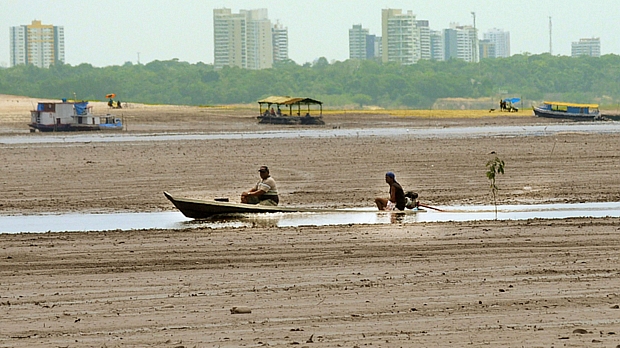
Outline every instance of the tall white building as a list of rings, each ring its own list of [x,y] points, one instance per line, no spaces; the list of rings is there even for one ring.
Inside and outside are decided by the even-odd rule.
[[[400,9],[382,9],[382,62],[397,62],[404,65],[415,64],[420,58],[421,49],[420,48],[420,33],[418,29],[415,15],[410,10],[404,15]]]
[[[272,29],[273,45],[273,58],[274,62],[280,62],[289,60],[288,49],[288,27],[283,27],[280,23],[276,23]]]
[[[417,20],[416,23],[417,31],[419,38],[419,59],[431,60],[432,58],[431,30],[430,29],[428,20]]]
[[[600,38],[583,38],[576,42],[572,42],[571,52],[571,56],[574,57],[583,56],[600,57],[601,53],[600,52]]]
[[[451,29],[444,29],[444,52],[446,60],[453,59],[461,59],[467,62],[479,62],[479,45],[477,31],[478,30],[471,26],[460,26],[455,23],[451,23]]]
[[[361,24],[355,25],[349,30],[349,58],[352,59],[361,59],[359,60],[367,59],[367,38],[369,34],[369,29],[363,28]]]
[[[381,60],[383,55],[382,36],[370,35],[366,38],[368,39],[367,44],[367,49],[369,53],[369,58],[373,58],[373,59],[377,58]]]
[[[444,38],[440,30],[431,30],[429,36],[430,34],[431,46],[431,59],[437,61],[445,61],[445,51]]]
[[[267,9],[247,10],[242,10],[237,14],[233,14],[230,9],[213,9],[214,19],[214,68],[221,68],[225,66],[235,66],[248,69],[263,69],[272,67],[274,59],[273,34],[271,21],[267,18]]]
[[[30,64],[42,68],[46,68],[58,62],[64,63],[65,59],[65,51],[64,28],[61,26],[45,25],[34,19],[30,25],[15,26],[10,28],[10,65],[14,66],[22,64]]]
[[[506,58],[511,56],[510,45],[510,33],[496,28],[494,28],[483,34],[484,39],[489,41],[490,43],[494,45],[495,54],[492,58]]]
[[[267,15],[267,9],[249,10],[250,11],[241,10],[240,13],[246,15],[246,52],[247,56],[246,65],[246,69],[258,70],[272,67],[273,61],[273,45],[272,24]]]

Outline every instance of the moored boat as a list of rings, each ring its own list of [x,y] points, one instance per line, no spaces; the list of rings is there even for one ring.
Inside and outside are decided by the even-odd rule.
[[[264,124],[290,124],[313,125],[324,125],[325,123],[322,118],[322,102],[314,99],[308,98],[281,96],[272,96],[258,101],[259,105],[259,123]],[[318,105],[319,110],[311,110],[310,105]],[[306,110],[302,110],[302,106],[305,106]],[[281,107],[286,110],[282,113]]]
[[[36,130],[43,132],[76,131],[115,130],[122,130],[123,127],[121,119],[112,114],[102,115],[96,115],[92,114],[92,107],[88,105],[88,101],[76,102],[68,102],[64,100],[61,102],[39,102],[36,109],[31,111],[31,121],[28,125],[33,133]]]
[[[562,119],[569,119],[583,121],[599,120],[603,119],[600,112],[598,104],[583,104],[559,102],[549,102],[545,101],[542,105],[533,107],[534,114],[539,117],[555,118]]]

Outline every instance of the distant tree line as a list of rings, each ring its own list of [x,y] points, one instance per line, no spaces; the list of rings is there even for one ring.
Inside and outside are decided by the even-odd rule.
[[[330,63],[324,57],[311,64],[299,65],[291,61],[276,64],[272,69],[248,70],[237,68],[214,69],[213,65],[201,63],[192,64],[176,60],[154,61],[147,64],[133,64],[129,62],[121,66],[95,67],[89,64],[71,65],[58,65],[43,69],[32,66],[17,66],[0,70],[0,93],[45,98],[91,100],[105,100],[106,93],[115,93],[120,101],[160,104],[208,105],[250,103],[271,95],[303,96],[321,100],[329,107],[377,105],[388,108],[430,108],[438,98],[477,98],[507,95],[534,101],[552,98],[565,101],[614,105],[620,100],[620,55],[606,55],[599,58],[524,54],[506,58],[486,59],[478,63],[468,63],[458,60],[440,62],[424,60],[409,66],[365,60],[349,60]]]

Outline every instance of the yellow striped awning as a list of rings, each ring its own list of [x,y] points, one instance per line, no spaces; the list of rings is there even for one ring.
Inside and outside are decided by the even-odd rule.
[[[588,108],[597,108],[600,106],[597,104],[584,104],[574,103],[558,102],[554,102],[544,101],[543,103],[548,105],[563,106],[569,107]]]

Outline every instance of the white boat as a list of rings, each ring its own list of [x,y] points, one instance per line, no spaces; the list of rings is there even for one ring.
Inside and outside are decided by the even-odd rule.
[[[31,121],[29,125],[31,132],[37,131],[46,132],[69,131],[119,130],[123,128],[121,119],[112,114],[100,115],[96,115],[92,114],[92,107],[88,105],[88,101],[76,102],[68,102],[64,100],[61,102],[39,102],[36,109],[31,111]]]

